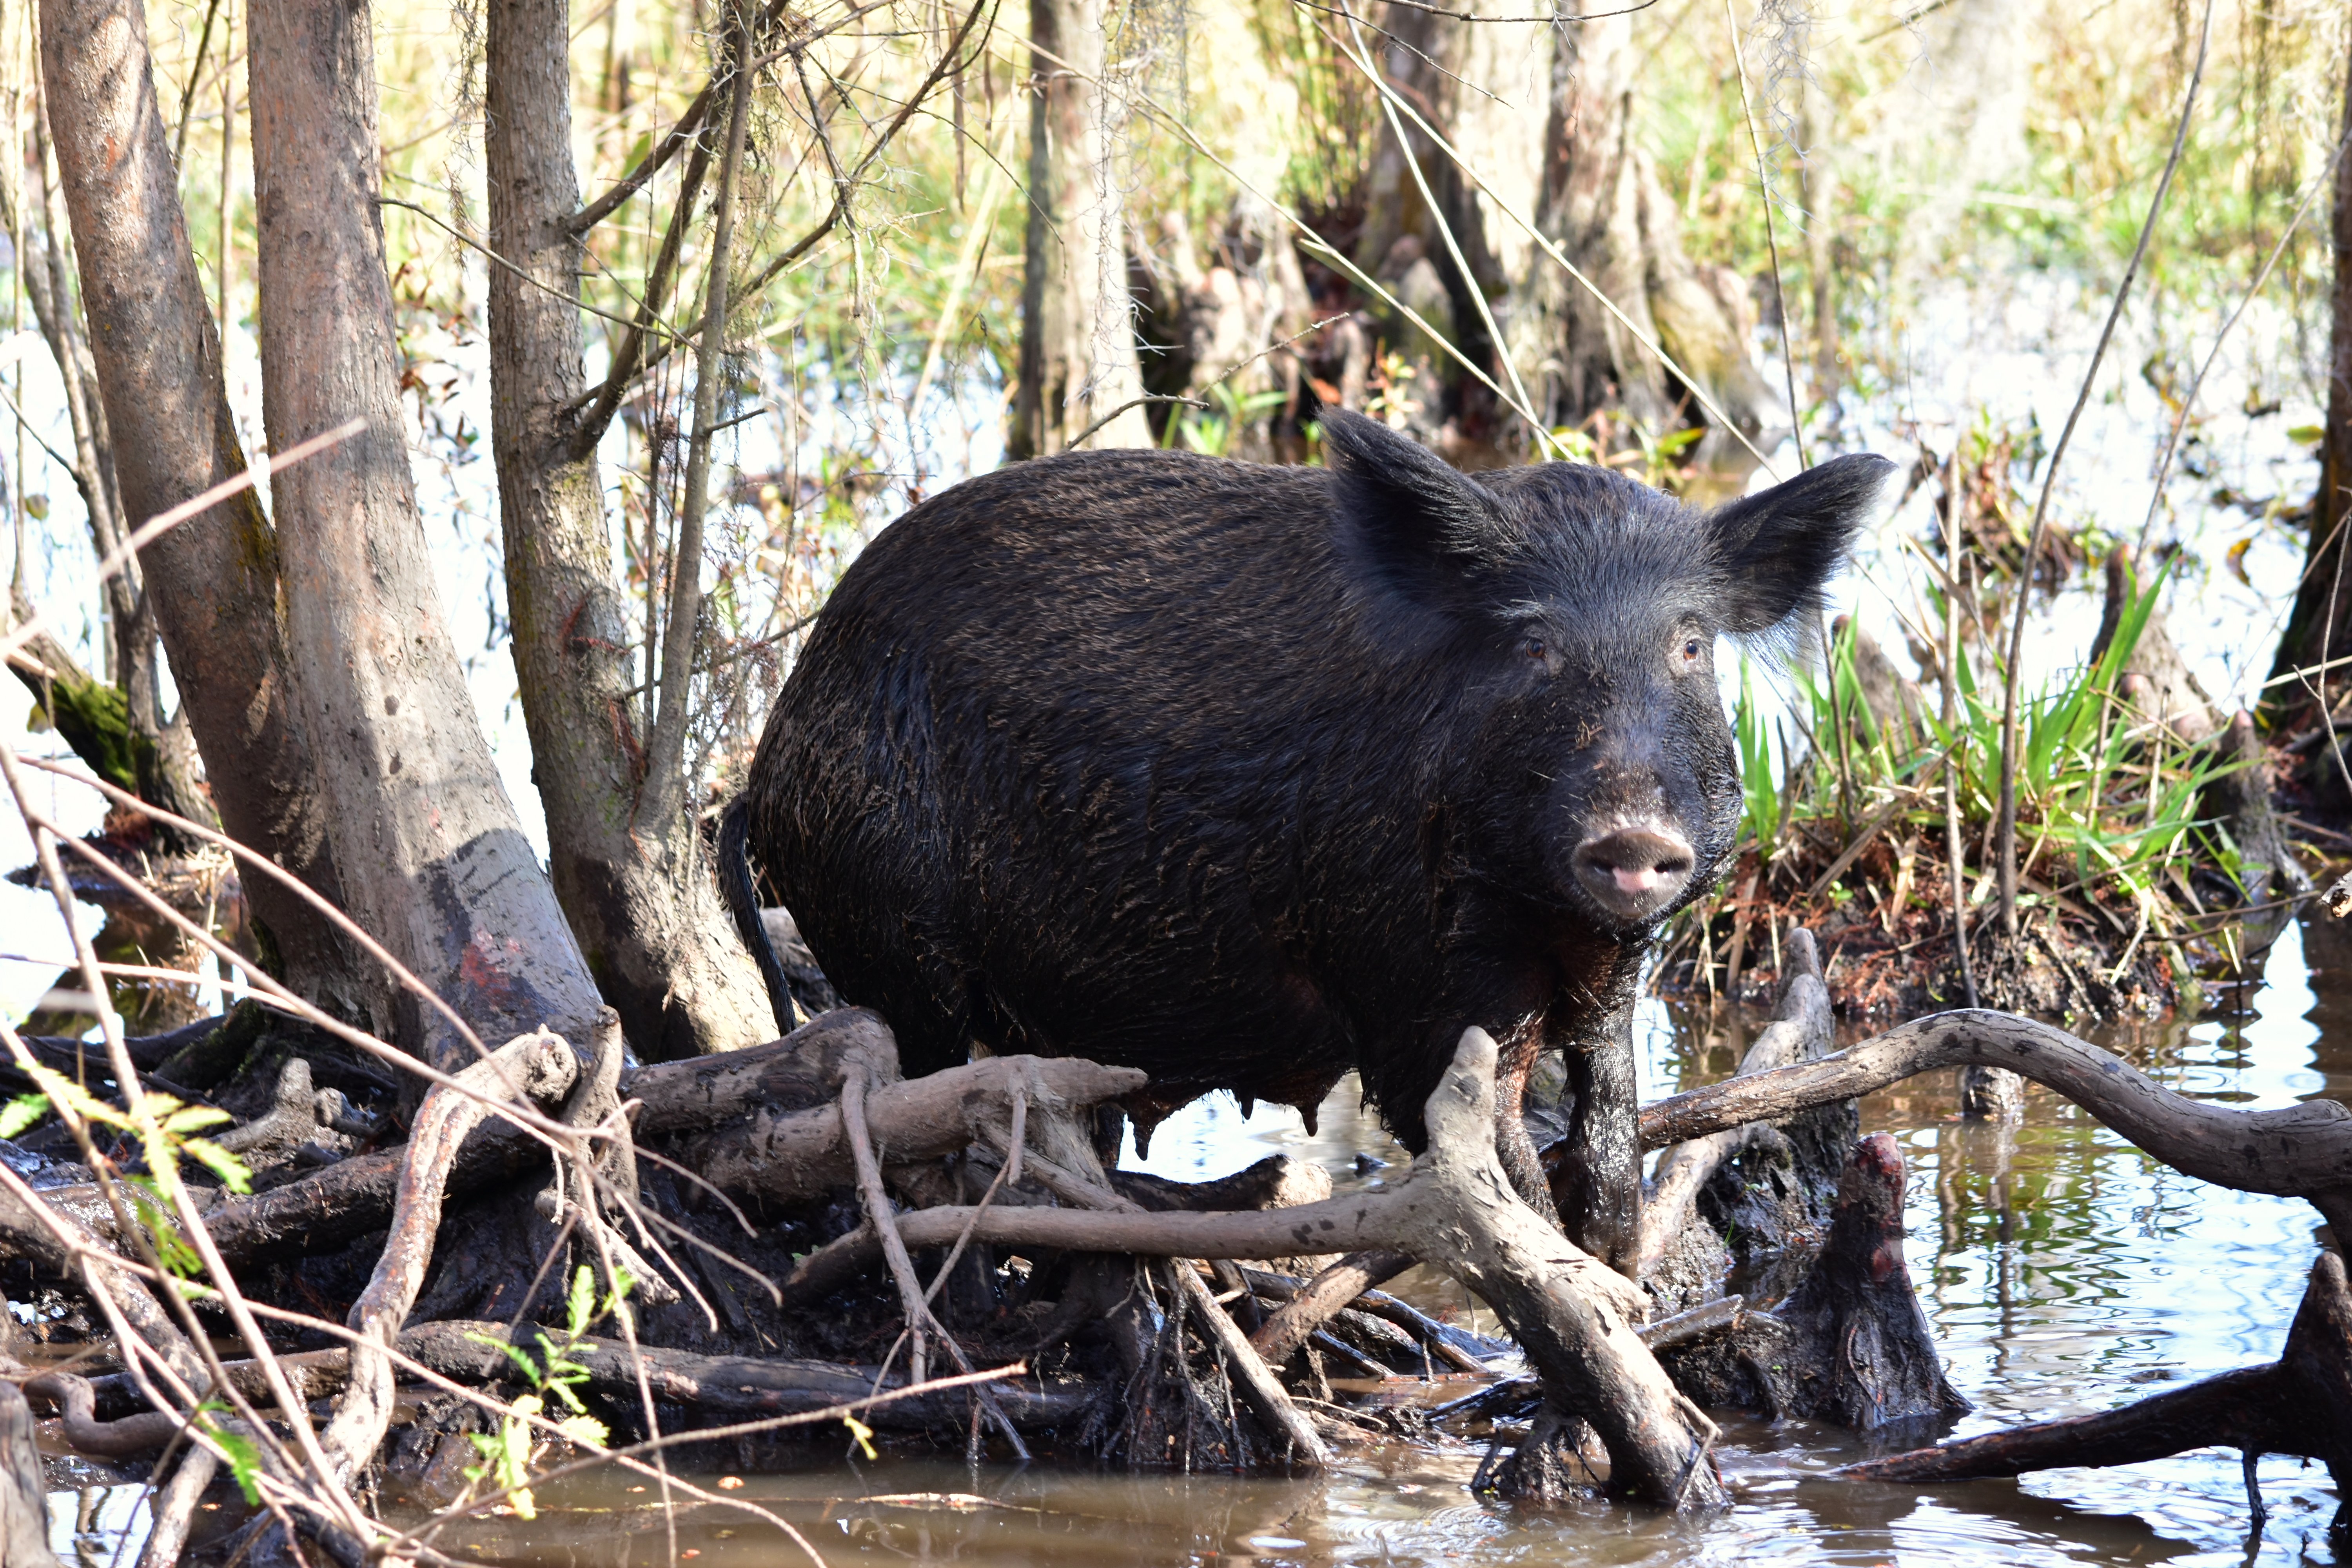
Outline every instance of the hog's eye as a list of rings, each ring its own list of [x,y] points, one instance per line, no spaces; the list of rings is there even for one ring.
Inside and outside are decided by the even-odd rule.
[[[1524,638],[1520,646],[1520,651],[1528,658],[1539,664],[1547,661],[1549,652],[1547,641],[1541,636],[1530,635]]]
[[[1704,651],[1701,640],[1695,637],[1685,641],[1680,651],[1680,658],[1686,667],[1696,667],[1701,659]]]

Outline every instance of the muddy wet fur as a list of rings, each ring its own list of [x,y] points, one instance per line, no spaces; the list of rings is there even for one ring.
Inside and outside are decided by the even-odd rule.
[[[1740,810],[1732,749],[1711,665],[1716,633],[1773,634],[1809,617],[1891,466],[1853,456],[1705,515],[1603,468],[1552,462],[1466,478],[1384,426],[1336,410],[1324,416],[1328,469],[1260,467],[1176,453],[1087,452],[1012,466],[953,488],[884,530],[835,589],[769,721],[738,824],[751,859],[844,996],[890,1018],[909,1075],[961,1061],[969,1044],[1145,1068],[1154,1086],[1129,1102],[1142,1138],[1166,1110],[1215,1088],[1311,1109],[1349,1068],[1408,1148],[1423,1146],[1418,1114],[1466,1023],[1485,1024],[1504,1042],[1507,1102],[1542,1048],[1591,1066],[1578,1111],[1605,1187],[1627,1187],[1637,1151],[1601,1117],[1630,1118],[1630,1046],[1622,1021],[1657,920],[1712,882]],[[1671,901],[1630,920],[1598,903],[1570,866],[1587,830],[1639,808],[1672,818],[1692,858]],[[1506,1116],[1505,1166],[1531,1203],[1549,1205],[1531,1149]],[[1618,1251],[1604,1215],[1570,1220],[1604,1256]],[[749,879],[728,879],[748,937]]]

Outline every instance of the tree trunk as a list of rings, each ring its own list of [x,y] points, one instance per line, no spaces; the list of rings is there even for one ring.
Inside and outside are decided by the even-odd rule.
[[[153,81],[142,8],[121,0],[50,0],[41,7],[42,55],[65,202],[73,224],[99,391],[120,445],[116,464],[126,516],[142,521],[245,469],[225,393],[219,341],[195,267]],[[267,855],[331,900],[341,897],[309,746],[289,701],[288,657],[278,614],[278,541],[250,489],[173,530],[144,550],[148,587],[173,668],[203,675],[184,682],[181,706],[208,762],[213,797],[229,836]],[[264,876],[245,877],[246,894],[297,989],[346,1018],[381,1010],[381,983],[359,966],[346,942],[295,897]]]
[[[1555,28],[1537,224],[1643,333],[1661,344],[1750,437],[1787,419],[1787,412],[1749,356],[1746,282],[1727,268],[1696,264],[1683,250],[1678,213],[1638,134],[1632,73],[1638,59],[1631,16],[1607,3],[1598,9],[1618,13]],[[1655,431],[1702,419],[1685,387],[1585,289],[1550,258],[1537,252],[1515,282],[1511,346],[1540,418],[1554,426],[1577,423],[1596,410],[1615,405]]]
[[[1403,140],[1384,127],[1369,172],[1365,222],[1356,244],[1355,262],[1404,304],[1449,337],[1465,356],[1508,384],[1478,300],[1497,295],[1529,265],[1533,242],[1434,142],[1405,119]],[[1403,99],[1417,107],[1488,185],[1524,216],[1535,209],[1549,49],[1545,24],[1525,20],[1526,9],[1499,0],[1475,0],[1467,9],[1496,18],[1469,24],[1433,9],[1391,8],[1383,72]],[[1467,464],[1480,461],[1471,448],[1496,444],[1501,415],[1491,392],[1399,315],[1387,321],[1390,342],[1415,369],[1417,377],[1391,404],[1416,437]],[[1422,199],[1423,181],[1434,204]]]
[[[584,1043],[600,1006],[583,960],[498,777],[442,616],[410,475],[395,375],[399,359],[377,207],[376,92],[369,10],[352,0],[265,0],[249,10],[248,37],[265,409],[270,440],[280,450],[360,416],[365,432],[273,478],[296,699],[305,729],[323,741],[313,760],[349,911],[485,1037],[503,1039],[541,1025]],[[457,1059],[445,1027],[404,996],[394,1012],[400,1042],[446,1066]]]
[[[2312,510],[2306,567],[2274,660],[2273,677],[2320,665],[2352,651],[2352,573],[2347,572],[2348,519],[2352,519],[2352,157],[2337,161],[2334,193],[2332,322],[2328,356],[2328,398],[2322,447],[2320,483]],[[2311,699],[2303,682],[2291,681],[2271,689],[2271,700],[2285,712],[2302,711]],[[2345,130],[2352,132],[2352,65],[2347,65],[2343,111]],[[2326,689],[2326,676],[2310,676],[2311,689]]]
[[[1647,338],[1661,343],[1751,436],[1779,416],[1780,403],[1748,356],[1745,284],[1732,272],[1695,264],[1682,250],[1679,216],[1637,134],[1631,74],[1638,57],[1631,18],[1612,5],[1593,19],[1462,21],[1435,8],[1397,11],[1384,68],[1391,82],[1454,144],[1475,182],[1416,129],[1403,142],[1385,132],[1374,161],[1356,261],[1427,319],[1449,326],[1456,347],[1508,389],[1514,369],[1537,417],[1548,427],[1576,424],[1598,409],[1617,407],[1654,431],[1703,417],[1657,358],[1506,215],[1506,207],[1532,219]],[[1451,357],[1428,362],[1440,388],[1420,396],[1419,432],[1444,450],[1527,445],[1529,437]],[[1475,0],[1473,10],[1517,18],[1526,9],[1504,0]],[[1418,300],[1417,273],[1444,286],[1434,311]],[[1491,312],[1506,342],[1496,345],[1485,319]],[[1413,162],[1437,209],[1422,198]],[[1415,336],[1392,322],[1397,343]]]
[[[1114,165],[1118,130],[1111,98],[1101,84],[1108,68],[1103,0],[1030,0],[1031,35],[1034,44],[1029,168],[1030,183],[1018,384],[1007,445],[1014,458],[1050,455],[1070,447],[1098,420],[1108,420],[1087,443],[1092,447],[1153,446],[1142,406],[1125,407],[1144,395],[1135,346],[1119,184]]]
[[[59,371],[73,441],[72,478],[85,507],[94,549],[101,558],[114,550],[129,529],[148,514],[130,514],[119,487],[108,413],[96,395],[91,352],[79,321],[66,262],[63,221],[48,171],[52,134],[43,120],[35,124],[38,190],[26,196],[19,163],[0,176],[0,217],[21,233],[27,253],[19,269],[35,317]],[[167,723],[161,706],[156,608],[139,562],[100,588],[107,623],[105,679],[121,695],[121,722],[110,726],[109,742],[130,768],[124,785],[155,805],[201,822],[210,821],[213,808],[197,784],[198,763],[184,715]],[[77,754],[100,770],[107,766],[102,757],[77,747]],[[186,848],[177,832],[161,834],[163,847]]]
[[[514,657],[548,828],[553,885],[596,983],[642,1057],[670,1060],[770,1038],[769,1005],[719,903],[689,807],[657,822],[637,818],[646,764],[646,738],[638,734],[626,614],[614,573],[595,456],[572,454],[573,406],[584,391],[578,243],[566,229],[579,199],[571,144],[568,9],[562,0],[492,0],[487,17],[486,156],[492,249],[531,274],[537,288],[500,267],[488,271],[493,417]]]

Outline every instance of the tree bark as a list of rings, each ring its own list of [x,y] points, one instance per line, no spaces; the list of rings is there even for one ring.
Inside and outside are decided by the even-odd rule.
[[[1030,0],[1033,65],[1029,195],[1018,380],[1007,449],[1016,458],[1045,456],[1065,449],[1098,420],[1108,420],[1087,443],[1091,447],[1153,446],[1142,406],[1124,407],[1143,395],[1128,285],[1124,224],[1116,162],[1115,104],[1102,84],[1108,66],[1103,0]]]
[[[44,92],[43,118],[34,124],[38,191],[24,191],[21,163],[0,174],[0,219],[23,237],[26,253],[17,272],[60,376],[75,452],[68,468],[85,509],[94,548],[100,558],[111,552],[130,525],[119,486],[107,412],[95,395],[93,363],[68,279],[64,224],[48,167],[52,142]],[[106,679],[121,711],[108,741],[123,760],[125,787],[168,811],[206,821],[212,809],[197,784],[198,763],[184,715],[167,722],[162,708],[155,605],[139,562],[100,586],[106,619]],[[105,752],[87,752],[68,734],[68,742],[94,769],[107,766]],[[159,844],[177,852],[189,847],[180,834],[159,828]]]
[[[227,405],[217,331],[196,270],[154,85],[142,7],[118,0],[50,0],[40,10],[42,56],[65,203],[72,222],[98,385],[111,431],[122,436],[114,458],[126,516],[134,522],[161,513],[246,468]],[[187,672],[181,702],[204,756],[225,832],[278,861],[331,900],[341,898],[309,743],[291,707],[288,658],[278,610],[278,539],[250,489],[167,532],[144,551],[147,586],[173,668]],[[267,878],[247,879],[246,895],[299,992],[346,1017],[381,1011],[381,986],[359,968],[347,944],[310,910]]]
[[[490,247],[537,282],[498,266],[488,269],[493,448],[497,463],[514,658],[547,823],[553,888],[596,984],[643,1058],[666,1060],[739,1047],[771,1037],[768,1003],[719,904],[690,810],[639,818],[647,753],[638,729],[627,617],[614,572],[596,457],[573,452],[577,405],[584,391],[578,245],[567,226],[580,201],[571,142],[568,6],[560,0],[491,0],[487,15],[486,140]],[[693,637],[693,627],[670,627],[669,636]]]
[[[1565,11],[1551,36],[1549,100],[1540,144],[1546,151],[1536,208],[1537,226],[1641,329],[1667,351],[1751,438],[1787,414],[1748,354],[1746,283],[1730,270],[1695,264],[1683,248],[1678,213],[1638,134],[1633,73],[1639,60],[1632,16],[1610,0]],[[1598,409],[1616,405],[1654,431],[1696,421],[1699,409],[1681,406],[1686,392],[1598,300],[1549,258],[1535,252],[1512,279],[1511,348],[1540,418],[1554,426],[1578,423]],[[1586,9],[1612,14],[1576,19]]]
[[[306,731],[321,738],[313,766],[329,807],[328,833],[352,915],[486,1037],[508,1038],[543,1026],[577,1041],[591,1038],[600,1003],[583,958],[494,768],[440,608],[405,452],[393,310],[377,208],[376,93],[369,11],[352,0],[262,0],[247,16],[265,409],[270,440],[278,449],[361,416],[365,433],[273,479],[297,702]],[[394,1004],[395,1036],[405,1047],[454,1066],[460,1043],[404,995]]]
[[[23,1392],[13,1383],[0,1382],[0,1568],[56,1568],[60,1561],[49,1548],[46,1490],[33,1419]]]
[[[2305,569],[2273,662],[2273,677],[2316,666],[2352,651],[2352,572],[2347,572],[2347,519],[2352,519],[2352,156],[2336,163],[2332,236],[2334,274],[2327,378],[2328,396],[2322,446],[2319,489],[2313,504]],[[2272,688],[2272,700],[2282,711],[2300,711],[2310,703],[2310,694],[2300,681]],[[2344,132],[2352,134],[2352,63],[2347,63],[2342,115]],[[2310,676],[2311,689],[2326,690],[2326,675]]]

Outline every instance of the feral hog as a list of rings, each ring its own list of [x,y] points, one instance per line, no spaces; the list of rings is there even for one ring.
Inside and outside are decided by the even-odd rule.
[[[1629,1008],[1639,966],[1661,920],[1711,886],[1733,844],[1742,798],[1715,668],[1716,638],[1805,628],[1893,465],[1850,456],[1706,513],[1602,468],[1553,462],[1466,477],[1379,423],[1336,410],[1321,416],[1328,468],[1274,468],[1168,452],[1086,451],[1007,467],[926,500],[878,535],[841,579],[776,703],[729,830],[792,913],[839,995],[888,1018],[910,1076],[965,1061],[970,1048],[1085,1057],[1152,1074],[1134,1113],[1141,1138],[1166,1110],[1215,1089],[1311,1110],[1347,1069],[1408,1148],[1423,1146],[1422,1109],[1471,1023],[1505,1046],[1498,1151],[1519,1192],[1595,1252],[1630,1268],[1639,1194]],[[1542,1049],[1568,1052],[1577,1144],[1550,1194],[1517,1111],[1526,1074]],[[726,856],[738,914],[751,903],[740,856]]]

